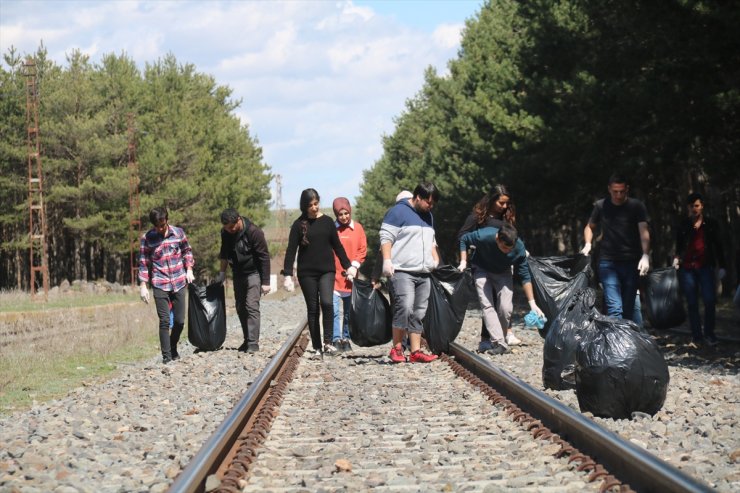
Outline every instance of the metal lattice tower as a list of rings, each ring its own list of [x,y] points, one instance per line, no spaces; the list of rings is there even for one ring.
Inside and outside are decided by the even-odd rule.
[[[130,272],[132,285],[136,287],[139,270],[138,265],[139,240],[141,233],[139,186],[139,169],[136,157],[136,143],[134,121],[134,114],[128,113],[128,160],[129,182],[129,234],[130,256]]]
[[[29,236],[30,288],[32,296],[36,294],[37,288],[37,275],[40,275],[44,296],[48,296],[49,280],[46,217],[43,196],[43,177],[40,152],[39,129],[39,95],[37,81],[37,67],[35,61],[29,57],[24,64],[24,74],[26,78],[26,106],[27,128],[28,170],[29,211]]]

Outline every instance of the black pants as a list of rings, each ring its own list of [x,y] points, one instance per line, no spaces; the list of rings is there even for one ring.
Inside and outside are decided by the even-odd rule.
[[[323,330],[323,343],[331,344],[333,333],[333,320],[334,316],[333,303],[333,291],[335,272],[327,272],[322,274],[298,275],[298,279],[307,307],[307,317],[313,348],[318,350],[322,348],[321,330],[319,323],[319,312],[321,310]]]
[[[159,322],[159,335],[161,350],[164,358],[170,358],[176,350],[177,345],[184,326],[186,303],[186,287],[176,292],[168,292],[157,288],[153,288],[153,294]],[[171,301],[174,321],[170,335],[170,312],[169,301]]]

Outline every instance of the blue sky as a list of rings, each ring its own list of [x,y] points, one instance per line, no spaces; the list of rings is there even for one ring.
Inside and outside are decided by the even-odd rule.
[[[318,189],[325,207],[342,194],[352,201],[359,193],[363,170],[369,169],[382,154],[382,135],[393,133],[393,119],[402,113],[405,101],[421,90],[424,69],[431,65],[444,74],[449,60],[456,57],[463,22],[477,14],[483,1],[455,0],[407,0],[177,1],[173,0],[137,1],[0,0],[0,49],[4,54],[12,45],[22,54],[34,52],[42,40],[53,60],[65,66],[65,55],[78,48],[95,62],[105,53],[126,53],[141,67],[171,52],[180,63],[193,63],[199,71],[213,75],[218,83],[233,88],[233,98],[243,100],[236,113],[262,147],[265,160],[274,174],[282,175],[284,206],[296,209],[301,190],[310,187]]]

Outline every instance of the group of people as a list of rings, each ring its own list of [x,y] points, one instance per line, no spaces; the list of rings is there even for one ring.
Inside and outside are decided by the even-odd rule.
[[[597,272],[603,289],[604,307],[607,315],[628,318],[640,324],[642,315],[636,307],[639,277],[647,274],[650,268],[650,236],[646,206],[640,201],[628,196],[629,184],[624,176],[615,174],[610,177],[607,188],[609,197],[596,202],[584,232],[585,245],[581,253],[589,255],[596,228],[600,226],[602,234]],[[687,215],[681,219],[676,231],[675,252],[672,264],[678,271],[679,285],[686,300],[693,345],[700,345],[705,342],[712,347],[718,343],[715,333],[716,291],[716,281],[726,276],[725,260],[719,234],[718,222],[704,214],[704,197],[698,193],[690,193],[686,199]],[[699,313],[699,295],[704,302],[704,320],[703,327]]]
[[[349,327],[352,284],[367,256],[367,240],[362,225],[353,219],[349,199],[339,196],[332,202],[334,220],[320,211],[320,196],[314,188],[306,188],[300,196],[300,217],[291,225],[282,274],[284,289],[294,291],[296,278],[306,303],[312,358],[351,350]],[[461,272],[470,268],[482,310],[482,325],[478,352],[498,355],[510,352],[510,346],[521,342],[512,331],[513,291],[514,273],[518,276],[530,308],[539,317],[545,316],[535,302],[525,244],[518,235],[513,197],[504,185],[497,185],[476,203],[457,234]],[[420,183],[412,192],[402,191],[385,215],[379,232],[381,273],[387,278],[392,302],[392,346],[388,357],[392,363],[433,361],[438,357],[421,350],[421,339],[431,286],[430,276],[440,262],[432,211],[441,196],[434,183]],[[647,209],[641,201],[629,197],[629,185],[623,175],[611,175],[607,188],[609,196],[596,202],[584,230],[583,255],[590,255],[597,232],[600,228],[600,248],[597,271],[603,290],[604,309],[607,315],[640,321],[639,306],[635,309],[640,275],[646,275],[650,268],[650,238]],[[180,358],[176,348],[184,325],[185,285],[194,281],[192,250],[183,229],[170,225],[166,208],[152,208],[149,218],[154,227],[141,238],[139,278],[142,300],[148,303],[150,282],[159,320],[159,336],[164,363]],[[687,197],[688,215],[678,229],[673,266],[678,269],[681,287],[686,298],[694,343],[717,344],[714,333],[716,296],[714,267],[719,265],[718,277],[724,276],[724,259],[716,221],[704,215],[704,198],[695,192]],[[270,257],[263,231],[231,207],[221,213],[220,270],[215,282],[225,281],[227,264],[231,266],[236,307],[245,340],[238,351],[259,352],[260,316],[260,296],[270,292]],[[705,313],[703,330],[698,311],[698,292],[704,303]],[[373,282],[377,287],[379,274],[373,274]]]

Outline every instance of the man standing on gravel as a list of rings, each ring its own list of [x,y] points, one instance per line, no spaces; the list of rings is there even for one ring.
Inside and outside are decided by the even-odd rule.
[[[609,198],[598,200],[595,204],[589,220],[584,229],[585,247],[580,251],[584,255],[589,255],[596,227],[601,225],[602,237],[598,265],[598,275],[603,288],[604,304],[606,315],[635,320],[634,309],[639,277],[646,275],[650,267],[649,253],[650,245],[647,209],[641,201],[628,197],[629,187],[625,178],[618,174],[613,174],[608,181]]]
[[[168,210],[163,207],[157,207],[150,210],[149,219],[153,226],[141,239],[139,267],[140,296],[144,302],[149,303],[150,297],[147,284],[151,282],[159,323],[159,338],[164,364],[179,359],[177,345],[184,326],[186,297],[185,285],[194,282],[193,266],[194,260],[190,245],[183,229],[168,224]],[[170,302],[172,303],[173,323],[170,335]]]
[[[383,261],[382,274],[389,279],[393,303],[393,345],[389,357],[393,363],[405,362],[406,358],[402,344],[404,337],[408,332],[411,352],[408,361],[427,363],[435,360],[438,356],[423,353],[420,349],[423,327],[422,322],[426,313],[431,286],[430,273],[437,267],[439,260],[431,210],[439,198],[439,190],[431,183],[424,183],[417,186],[413,193],[413,198],[400,201],[387,212],[383,220],[379,234]]]
[[[220,270],[215,282],[223,283],[226,277],[227,262],[232,268],[235,302],[244,337],[244,341],[237,351],[252,353],[259,351],[259,342],[261,317],[260,310],[260,295],[270,293],[270,258],[268,248],[263,231],[250,221],[242,216],[234,208],[226,208],[220,216],[223,227],[221,233]]]

